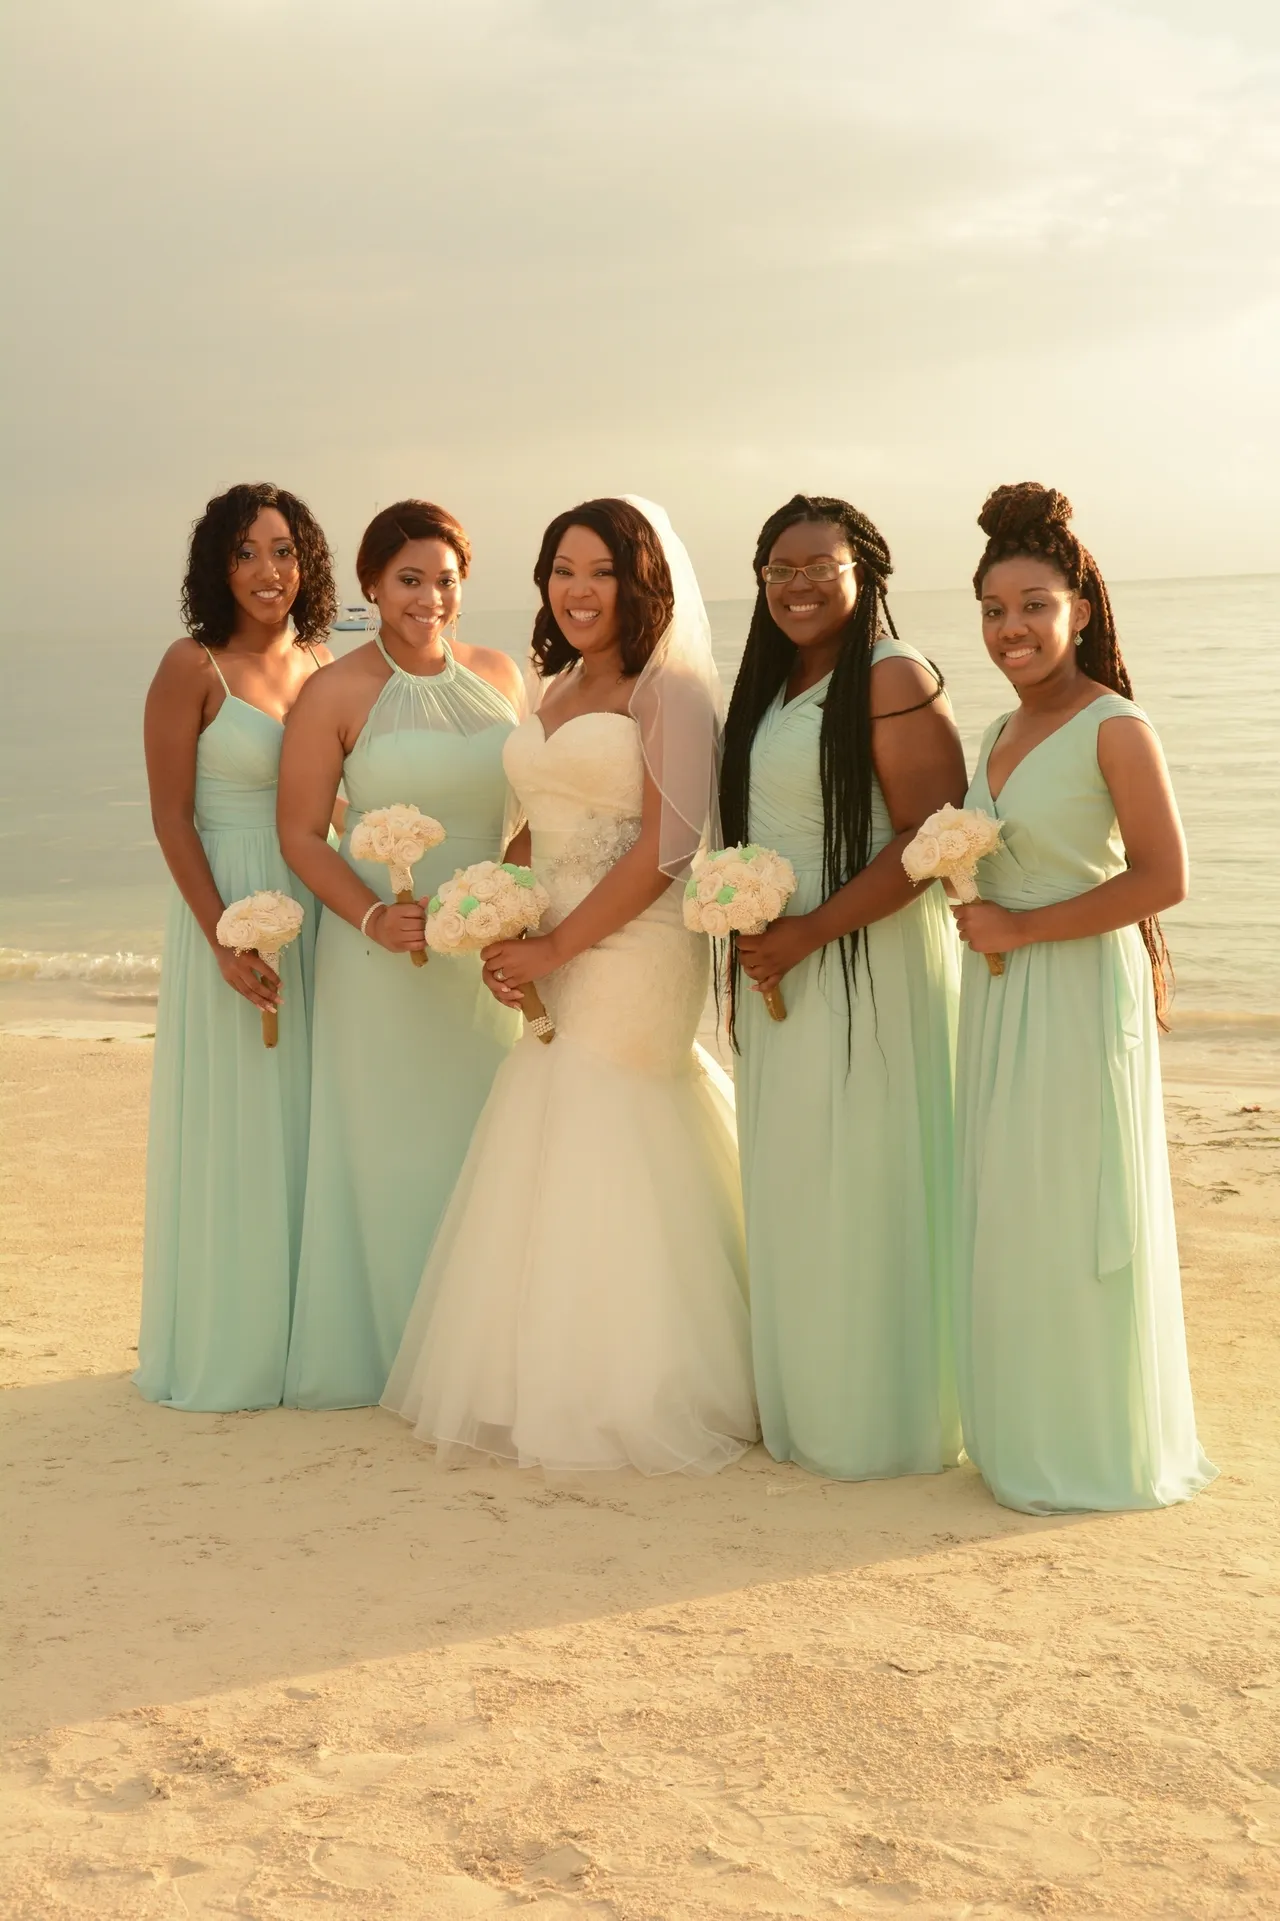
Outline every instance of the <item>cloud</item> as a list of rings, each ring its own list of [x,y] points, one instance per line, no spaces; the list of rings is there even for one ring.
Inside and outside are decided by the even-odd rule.
[[[148,526],[144,592],[170,592],[184,528],[209,491],[244,473],[268,472],[316,496],[346,553],[373,503],[427,488],[465,505],[502,558],[476,578],[490,597],[524,596],[530,540],[563,499],[605,484],[660,492],[692,528],[712,586],[735,579],[756,518],[799,483],[875,492],[876,511],[901,515],[904,577],[961,578],[972,510],[998,459],[1071,460],[1077,499],[1167,494],[1170,519],[1200,528],[1206,571],[1244,544],[1259,565],[1280,564],[1271,521],[1235,498],[1217,422],[1240,417],[1242,327],[1280,298],[1276,159],[1280,64],[1267,13],[1227,0],[1207,25],[1197,9],[1086,0],[969,0],[857,0],[468,0],[203,0],[178,8],[145,0],[44,0],[15,23],[18,110],[10,134],[26,165],[13,243],[23,297],[11,319],[20,481],[8,520],[25,542],[58,501],[73,501],[97,566],[116,579],[127,523]],[[1174,369],[1186,462],[1154,458],[1170,408],[1151,370]],[[1276,377],[1257,357],[1247,361],[1252,408],[1280,426]]]

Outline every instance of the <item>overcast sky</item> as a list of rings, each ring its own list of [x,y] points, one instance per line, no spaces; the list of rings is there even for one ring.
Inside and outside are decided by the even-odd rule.
[[[12,0],[6,14],[14,197],[8,367],[17,458],[6,463],[7,599],[60,596],[78,625],[96,605],[170,623],[188,525],[209,495],[238,479],[272,478],[310,500],[338,552],[344,596],[361,527],[375,508],[409,492],[437,498],[467,521],[477,545],[473,605],[525,606],[538,534],[552,513],[591,493],[638,491],[662,500],[691,546],[709,597],[748,594],[753,537],[763,516],[798,488],[849,495],[882,525],[906,588],[961,584],[976,559],[975,513],[993,483],[1036,477],[1071,493],[1080,530],[1114,578],[1280,570],[1280,9],[1270,0],[447,0]]]

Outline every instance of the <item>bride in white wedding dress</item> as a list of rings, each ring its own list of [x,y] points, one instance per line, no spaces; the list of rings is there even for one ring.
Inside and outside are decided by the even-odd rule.
[[[544,1468],[715,1472],[756,1439],[736,1143],[725,1079],[693,1043],[708,984],[708,944],[682,927],[680,877],[714,815],[720,701],[706,617],[690,561],[661,509],[637,500],[598,500],[561,515],[548,529],[534,574],[544,601],[534,629],[534,662],[546,685],[540,708],[508,737],[504,766],[527,823],[508,858],[530,861],[552,902],[537,936],[486,949],[485,976],[497,998],[518,1005],[521,986],[534,980],[557,1028],[549,1046],[528,1032],[499,1070],[439,1231],[383,1399],[447,1460],[469,1450]]]

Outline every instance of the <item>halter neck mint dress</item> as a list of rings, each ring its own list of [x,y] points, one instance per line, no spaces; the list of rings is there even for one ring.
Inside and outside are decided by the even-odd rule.
[[[755,1376],[763,1436],[770,1453],[831,1477],[857,1479],[932,1472],[957,1462],[960,1445],[948,1325],[952,1223],[952,1066],[959,969],[956,935],[941,890],[935,886],[870,929],[853,988],[851,1037],[838,949],[810,956],[781,981],[788,1018],[775,1024],[744,976],[735,1023],[741,1055],[736,1087],[752,1310]],[[787,912],[805,914],[823,901],[823,810],[818,767],[825,680],[784,705],[783,690],[760,722],[751,754],[750,839],[788,857],[799,883]],[[872,856],[894,837],[884,797],[873,777]],[[883,636],[872,662],[897,654],[927,664],[909,645]]]
[[[135,1383],[144,1398],[182,1409],[228,1411],[276,1406],[281,1402],[303,1210],[310,1091],[310,1020],[316,916],[313,898],[284,864],[275,827],[277,774],[283,723],[232,693],[210,654],[226,694],[223,703],[197,742],[194,818],[223,905],[261,889],[291,894],[306,910],[301,934],[280,954],[282,989],[276,1048],[263,1046],[260,1012],[225,982],[198,924],[175,886],[168,911],[156,1030],[147,1166],[142,1312]]]
[[[965,1447],[1000,1504],[1030,1513],[1151,1508],[1190,1498],[1216,1474],[1198,1444],[1187,1361],[1150,966],[1139,929],[1130,926],[1101,936],[1025,946],[1006,955],[1004,975],[993,978],[983,956],[965,954],[957,1072],[958,1248],[954,1324]],[[1108,693],[1072,717],[1015,765],[995,801],[988,787],[987,759],[1010,715],[988,728],[967,801],[1004,822],[1003,845],[978,866],[979,896],[1017,912],[1074,898],[1122,872],[1125,862],[1113,801],[1096,759],[1099,727],[1113,717],[1147,718],[1130,700]]]
[[[381,1397],[441,1214],[448,1200],[494,1075],[520,1032],[519,1013],[500,1007],[483,984],[479,957],[431,957],[425,969],[380,947],[338,916],[322,908],[317,942],[311,1127],[305,1216],[285,1397],[291,1405],[325,1409],[376,1404]],[[350,835],[366,811],[398,802],[415,805],[444,825],[448,837],[413,868],[414,893],[424,898],[461,866],[501,856],[507,790],[501,748],[520,717],[497,690],[458,662],[446,645],[446,667],[436,676],[411,676],[396,665],[376,639],[390,673],[343,768],[349,808],[340,852],[381,899],[393,898],[386,864],[350,860]]]

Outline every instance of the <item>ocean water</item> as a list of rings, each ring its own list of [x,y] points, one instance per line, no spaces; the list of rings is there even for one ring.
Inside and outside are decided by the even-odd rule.
[[[150,825],[141,746],[141,710],[148,682],[172,629],[157,627],[74,637],[36,633],[0,643],[0,1020],[50,1013],[144,1018],[157,990],[168,880]],[[1278,793],[1271,683],[1280,646],[1280,576],[1120,584],[1113,595],[1122,643],[1138,696],[1162,736],[1188,835],[1192,865],[1191,898],[1165,920],[1177,974],[1176,1010],[1231,1016],[1280,1015],[1280,842],[1259,831]],[[985,725],[1013,703],[1006,684],[984,655],[971,592],[895,594],[892,603],[899,632],[939,664],[952,695],[971,767]],[[728,687],[740,658],[751,605],[734,601],[710,605],[718,665]],[[466,638],[520,655],[528,641],[529,612],[468,614]]]

